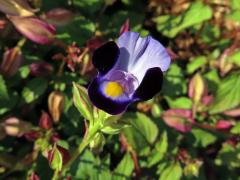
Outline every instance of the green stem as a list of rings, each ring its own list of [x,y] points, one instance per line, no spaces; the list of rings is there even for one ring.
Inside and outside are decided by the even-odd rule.
[[[59,172],[60,171],[56,170],[55,169],[54,174],[52,178],[52,180],[58,180],[59,178]]]
[[[68,169],[69,168],[70,168],[73,163],[83,151],[89,144],[94,137],[100,129],[101,127],[101,125],[99,121],[96,123],[91,127],[89,129],[87,134],[83,139],[80,145],[79,146],[72,155],[70,161],[69,159],[68,163],[63,166],[63,171]]]

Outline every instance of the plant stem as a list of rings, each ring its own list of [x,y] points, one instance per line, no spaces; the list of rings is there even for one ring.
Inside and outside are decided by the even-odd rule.
[[[101,128],[101,124],[98,122],[100,121],[96,122],[93,126],[89,128],[88,133],[86,135],[83,139],[80,145],[79,146],[72,155],[70,160],[63,166],[63,171],[68,169],[69,168],[70,168],[73,163],[83,151],[88,145],[100,129]]]

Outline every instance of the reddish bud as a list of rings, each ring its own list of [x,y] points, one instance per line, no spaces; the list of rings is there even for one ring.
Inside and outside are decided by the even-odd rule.
[[[55,131],[51,137],[51,142],[54,143],[55,143],[60,140],[60,135],[57,133]]]
[[[38,131],[31,131],[24,133],[24,137],[28,140],[30,141],[34,141],[39,138],[41,137],[41,133]]]
[[[36,63],[32,63],[30,66],[30,71],[31,75],[39,77],[43,76],[47,76],[52,73],[53,69],[52,65],[48,63],[44,62],[38,62]]]
[[[176,129],[177,130],[181,132],[187,132],[191,131],[192,127],[192,124],[196,123],[194,122],[196,121],[192,118],[192,114],[191,110],[181,109],[171,109],[169,110],[168,110],[163,113],[163,117],[162,117],[165,123],[169,126]]]
[[[34,15],[34,11],[37,11],[33,9],[32,9],[26,1],[27,0],[0,0],[0,11],[1,11],[6,14],[16,16],[32,16]]]
[[[63,26],[69,23],[73,20],[74,16],[74,14],[70,11],[66,9],[60,8],[56,8],[54,9],[53,9],[49,11],[41,17],[43,18],[43,19],[49,23],[50,23],[57,26]]]
[[[227,131],[231,129],[233,125],[231,121],[223,120],[219,120],[216,124],[216,126],[215,124],[216,129],[220,130]]]
[[[20,48],[16,47],[15,47],[6,51],[3,56],[3,59],[0,66],[0,71],[4,76],[8,77],[12,76],[16,74],[19,68],[20,67],[23,60],[22,52]]]
[[[130,27],[129,23],[130,25],[129,20],[130,19],[126,19],[126,20],[122,26],[121,25],[120,32],[119,31],[120,35],[124,33],[124,32],[128,32],[130,29],[129,25]]]
[[[34,42],[42,45],[49,44],[53,42],[55,38],[56,30],[54,26],[43,21],[39,19],[31,17],[24,17],[12,16],[8,16],[8,17],[18,31],[23,35]]]
[[[47,130],[51,129],[53,124],[52,121],[51,117],[46,112],[42,111],[41,118],[40,116],[39,126],[43,129]]]
[[[29,180],[40,180],[39,176],[34,172],[32,172],[31,177],[30,175]]]
[[[223,114],[224,114],[231,117],[239,117],[240,115],[240,107],[233,109],[223,112]]]

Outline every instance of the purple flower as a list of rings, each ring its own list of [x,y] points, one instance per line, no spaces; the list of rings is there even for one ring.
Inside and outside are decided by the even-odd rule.
[[[141,100],[146,100],[150,99],[161,90],[163,74],[162,72],[167,70],[170,64],[170,57],[164,47],[157,41],[150,36],[144,38],[140,37],[139,33],[133,32],[125,32],[119,37],[117,44],[115,42],[111,41],[103,45],[94,52],[92,60],[99,73],[91,83],[89,87],[88,92],[90,99],[96,107],[105,111],[110,114],[119,114],[126,110],[127,107],[130,103]]]

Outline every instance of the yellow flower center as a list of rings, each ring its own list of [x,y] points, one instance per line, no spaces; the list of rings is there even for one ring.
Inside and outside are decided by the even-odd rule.
[[[104,90],[107,96],[114,97],[114,98],[119,96],[123,94],[124,90],[122,86],[117,82],[111,81],[112,82],[108,82],[106,85]]]

